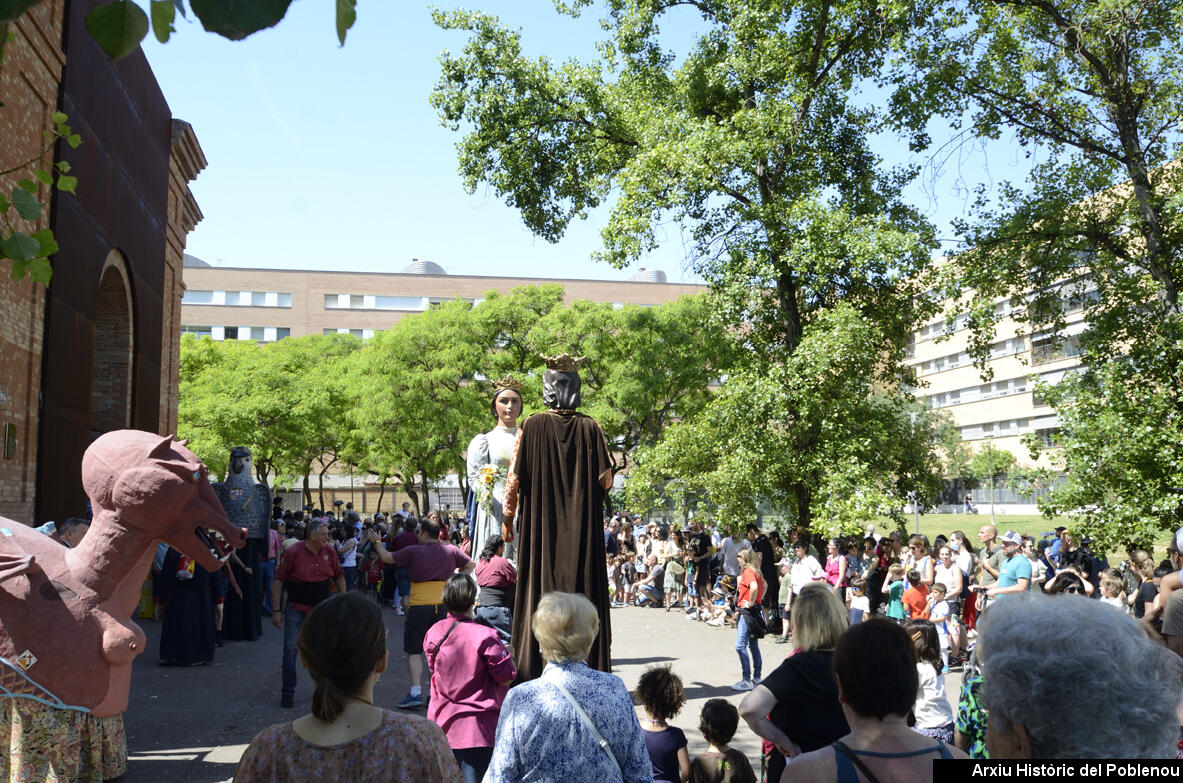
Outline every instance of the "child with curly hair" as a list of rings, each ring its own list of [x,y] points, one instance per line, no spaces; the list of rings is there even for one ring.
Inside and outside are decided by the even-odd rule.
[[[640,720],[643,737],[652,763],[654,783],[681,783],[689,774],[690,765],[686,736],[682,730],[668,724],[668,720],[676,715],[685,703],[685,696],[681,679],[673,673],[669,666],[655,666],[647,669],[642,675],[635,690],[636,697],[643,707],[644,717]]]

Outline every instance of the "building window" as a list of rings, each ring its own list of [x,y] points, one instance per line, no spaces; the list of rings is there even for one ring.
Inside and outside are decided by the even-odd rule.
[[[1073,336],[1061,341],[1054,335],[1049,335],[1032,339],[1032,364],[1038,364],[1047,363],[1073,357],[1079,356],[1082,352],[1079,336]]]
[[[186,290],[181,301],[183,305],[210,305],[214,303],[214,291],[210,290]]]
[[[961,432],[962,440],[990,439],[1000,437],[1016,436],[1025,434],[1029,427],[1029,419],[1019,419],[998,421],[962,427]]]
[[[181,325],[181,334],[191,334],[199,338],[204,337],[212,337],[212,326],[188,325]]]
[[[260,342],[264,343],[275,342],[290,336],[290,328],[284,327],[262,327]],[[253,332],[257,337],[260,332],[260,327],[255,327]]]
[[[931,408],[939,408],[947,406],[1021,394],[1027,390],[1028,379],[1024,376],[1017,378],[979,385],[932,395],[928,399]]]
[[[439,503],[441,507],[449,507],[453,510],[463,509],[464,503],[464,499],[459,488],[455,487],[440,487],[438,491]]]
[[[182,334],[192,334],[198,337],[209,337],[215,341],[230,340],[254,340],[261,343],[267,343],[290,337],[291,331],[290,327],[211,326],[191,325],[181,325]]]
[[[331,293],[324,295],[324,309],[351,309],[407,311],[419,312],[459,299],[474,305],[482,300],[460,297],[438,297],[342,294]]]
[[[995,359],[1013,355],[1023,352],[1025,349],[1025,338],[1011,338],[995,342],[991,347],[990,358]]]
[[[375,309],[386,310],[406,310],[419,311],[424,309],[424,301],[422,297],[390,296],[375,296]]]
[[[290,292],[231,291],[211,290],[187,290],[183,296],[182,305],[201,305],[247,307],[291,307],[292,296]]]
[[[1039,429],[1036,433],[1042,445],[1049,448],[1058,447],[1062,444],[1060,436],[1061,432],[1060,428]]]
[[[373,337],[374,329],[329,328],[325,328],[322,333],[325,335],[348,334],[367,340]]]

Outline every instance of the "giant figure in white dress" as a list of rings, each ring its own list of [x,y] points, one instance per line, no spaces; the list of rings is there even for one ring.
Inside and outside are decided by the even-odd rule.
[[[502,532],[502,513],[507,475],[518,433],[517,421],[522,412],[521,383],[509,376],[495,383],[491,408],[498,424],[494,428],[473,438],[467,450],[467,472],[469,484],[478,499],[471,534],[473,559],[477,558],[491,536]],[[507,543],[505,558],[515,561],[516,543]]]

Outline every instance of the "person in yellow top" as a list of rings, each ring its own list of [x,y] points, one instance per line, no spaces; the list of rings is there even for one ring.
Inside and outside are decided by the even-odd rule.
[[[431,519],[423,519],[417,528],[418,544],[409,546],[392,553],[387,550],[376,532],[371,528],[365,532],[383,563],[408,568],[411,589],[404,630],[404,650],[407,656],[411,685],[409,693],[396,706],[405,710],[422,706],[423,640],[430,627],[446,617],[446,609],[442,601],[443,588],[447,579],[458,570],[470,574],[476,565],[459,547],[439,541],[440,526]]]

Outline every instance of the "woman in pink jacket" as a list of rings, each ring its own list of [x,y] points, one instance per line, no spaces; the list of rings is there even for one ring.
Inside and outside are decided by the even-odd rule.
[[[431,678],[428,717],[443,729],[464,777],[465,783],[476,783],[483,778],[491,758],[500,710],[509,686],[517,674],[512,657],[494,629],[475,621],[473,615],[477,592],[476,582],[467,574],[458,573],[447,579],[441,600],[449,612],[447,617],[434,625],[424,637],[424,651]]]

